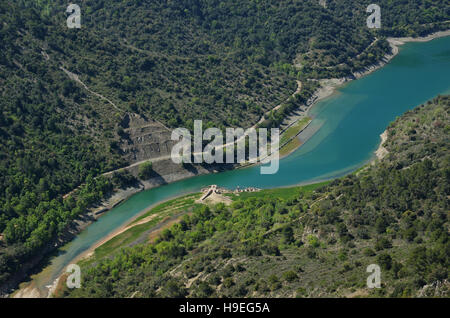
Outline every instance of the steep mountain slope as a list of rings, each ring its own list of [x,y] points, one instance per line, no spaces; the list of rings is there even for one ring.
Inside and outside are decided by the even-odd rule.
[[[207,126],[253,126],[264,112],[285,101],[297,89],[296,80],[303,80],[302,92],[291,103],[296,105],[305,101],[315,87],[308,79],[347,75],[381,58],[388,48],[384,35],[415,35],[448,28],[449,7],[446,1],[403,1],[399,5],[387,0],[379,1],[383,8],[384,29],[370,32],[365,25],[367,1],[329,1],[326,10],[315,1],[243,1],[191,0],[169,1],[122,1],[88,0],[80,2],[82,13],[82,29],[68,29],[66,25],[67,0],[5,0],[0,3],[0,234],[0,286],[15,273],[28,271],[27,260],[40,256],[51,249],[73,220],[112,190],[134,181],[131,176],[117,175],[112,179],[94,177],[143,159],[150,159],[167,154],[169,128],[183,126],[191,129],[194,119],[203,119]],[[79,191],[64,200],[63,196],[80,186]]]

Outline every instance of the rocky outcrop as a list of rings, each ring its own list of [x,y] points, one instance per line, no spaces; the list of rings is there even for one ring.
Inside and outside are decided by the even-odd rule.
[[[141,161],[170,155],[173,146],[176,142],[171,140],[171,130],[166,127],[161,123],[153,120],[144,118],[137,114],[131,114],[127,113],[124,117],[121,123],[123,131],[121,135],[121,141],[120,148],[124,157],[128,162],[133,163]]]

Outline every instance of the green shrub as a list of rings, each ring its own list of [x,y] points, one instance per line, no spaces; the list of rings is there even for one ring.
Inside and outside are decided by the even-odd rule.
[[[387,249],[392,247],[392,242],[388,239],[383,237],[376,242],[375,246],[375,250],[380,251],[384,249]]]
[[[369,257],[374,256],[377,254],[370,248],[365,248],[363,252],[364,255]]]
[[[141,180],[146,180],[150,178],[152,174],[153,170],[152,164],[151,162],[147,162],[142,164],[139,166],[139,171],[138,175]]]
[[[287,281],[288,282],[292,282],[297,279],[298,279],[298,278],[297,274],[293,271],[286,271],[288,272],[284,272],[282,276],[283,280]]]
[[[392,258],[389,254],[385,253],[381,254],[377,257],[377,262],[383,270],[390,270],[392,266]]]
[[[233,286],[234,284],[234,282],[232,278],[230,277],[229,277],[225,279],[224,278],[223,285],[225,288],[229,288]]]

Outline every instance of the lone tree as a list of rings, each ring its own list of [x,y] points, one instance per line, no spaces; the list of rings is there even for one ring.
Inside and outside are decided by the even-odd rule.
[[[151,175],[153,170],[151,162],[147,162],[139,166],[139,171],[138,175],[141,180],[149,179]]]

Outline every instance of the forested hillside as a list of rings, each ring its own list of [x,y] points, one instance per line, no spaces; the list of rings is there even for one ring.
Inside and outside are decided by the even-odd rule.
[[[376,296],[391,297],[416,296],[449,296],[448,271],[450,267],[450,251],[449,228],[450,161],[449,142],[450,96],[443,96],[408,112],[388,127],[388,140],[384,145],[389,153],[383,160],[369,165],[359,172],[334,181],[314,191],[306,191],[302,188],[273,190],[235,198],[235,202],[228,207],[223,204],[196,207],[194,211],[184,216],[180,223],[164,230],[158,238],[149,243],[114,251],[114,257],[97,258],[95,262],[84,263],[82,289],[64,290],[60,295],[75,297],[200,297],[270,297]],[[366,286],[366,269],[369,264],[378,264],[381,268],[381,288],[369,290]]]
[[[383,10],[383,29],[376,31],[367,29],[365,9],[370,1],[328,1],[327,10],[312,0],[304,1],[234,0],[124,1],[88,0],[80,2],[82,13],[82,29],[68,29],[66,25],[67,0],[1,0],[0,8],[0,285],[24,268],[26,261],[47,251],[73,220],[112,189],[133,180],[117,177],[113,180],[98,178],[99,174],[128,165],[119,145],[129,140],[122,126],[126,114],[136,114],[148,121],[158,121],[168,127],[192,127],[193,120],[201,119],[209,126],[253,126],[264,112],[286,100],[296,89],[296,79],[303,82],[302,91],[292,103],[303,103],[311,94],[315,84],[307,79],[346,76],[380,59],[389,49],[384,37],[390,35],[419,35],[448,28],[449,1],[378,1]],[[63,200],[63,196],[83,184],[78,192]]]

